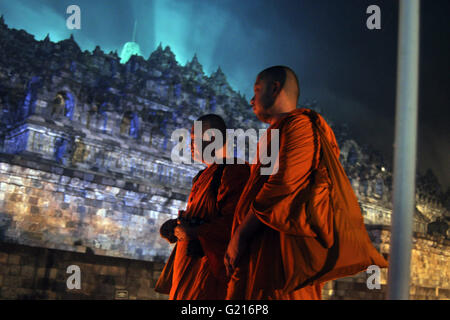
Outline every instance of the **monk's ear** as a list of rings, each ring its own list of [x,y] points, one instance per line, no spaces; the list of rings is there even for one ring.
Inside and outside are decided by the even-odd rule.
[[[270,88],[270,92],[274,98],[275,97],[279,95],[278,94],[281,92],[282,86],[281,88],[281,83],[278,81],[273,81],[271,84]]]

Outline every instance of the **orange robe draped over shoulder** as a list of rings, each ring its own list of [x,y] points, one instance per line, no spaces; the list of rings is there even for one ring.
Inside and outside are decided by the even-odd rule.
[[[226,295],[227,278],[223,260],[230,237],[235,207],[251,171],[247,164],[229,164],[224,167],[219,186],[215,193],[212,185],[214,175],[220,166],[214,163],[199,174],[193,184],[186,209],[182,217],[188,219],[196,218],[208,221],[197,227],[198,238],[205,254],[202,258],[187,256],[187,249],[188,241],[177,241],[170,257],[165,266],[155,287],[156,292],[168,294],[170,300],[191,300],[224,299]]]
[[[267,135],[269,144],[271,139],[270,129],[279,129],[280,145],[278,156],[278,171],[272,175],[260,175],[261,162],[252,165],[250,178],[237,205],[233,225],[233,233],[249,212],[253,212],[265,226],[254,237],[249,245],[249,252],[240,262],[231,278],[228,286],[227,299],[321,299],[321,290],[324,282],[356,274],[366,269],[370,265],[387,266],[387,262],[373,246],[365,228],[359,205],[350,183],[339,161],[339,149],[333,132],[322,117],[310,109],[295,109],[268,128]],[[258,149],[263,147],[260,142]]]

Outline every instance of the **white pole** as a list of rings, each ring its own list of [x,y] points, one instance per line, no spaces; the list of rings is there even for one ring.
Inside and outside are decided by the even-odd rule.
[[[409,300],[410,263],[411,259],[413,214],[415,209],[416,146],[417,136],[418,75],[419,49],[419,10],[420,4],[419,0],[400,0],[399,14],[398,57],[395,137],[394,156],[393,199],[393,211],[391,233],[388,281],[388,299],[401,300]]]

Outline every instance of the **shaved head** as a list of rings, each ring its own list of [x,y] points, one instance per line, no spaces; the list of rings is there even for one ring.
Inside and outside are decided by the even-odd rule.
[[[208,129],[215,129],[219,130],[224,138],[226,137],[226,126],[225,122],[222,117],[216,114],[207,114],[198,118],[197,121],[202,121],[203,129],[204,132]]]
[[[258,74],[258,79],[261,80],[271,82],[279,82],[282,88],[286,93],[290,101],[294,101],[296,106],[297,104],[300,92],[298,78],[293,70],[286,66],[274,66],[266,69],[262,71]]]
[[[196,121],[201,122],[201,132],[196,132],[197,129],[195,129],[196,123],[192,126],[191,133],[191,154],[193,159],[197,161],[202,162],[206,164],[211,164],[203,158],[204,152],[208,145],[220,138],[221,143],[220,147],[226,147],[226,130],[227,128],[225,122],[222,117],[216,114],[207,114],[198,118]],[[220,132],[221,136],[217,137],[214,135],[209,141],[207,137],[205,140],[204,133],[210,129],[215,129]],[[215,157],[215,152],[218,151],[218,156],[222,154],[225,150],[220,149],[212,151]]]

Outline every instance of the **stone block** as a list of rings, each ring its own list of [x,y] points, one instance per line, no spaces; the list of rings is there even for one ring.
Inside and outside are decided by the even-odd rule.
[[[30,209],[30,213],[33,214],[34,214],[38,215],[40,212],[40,211],[39,207],[35,206],[31,206]]]
[[[153,271],[153,275],[152,278],[156,281],[158,280],[161,274],[161,271]]]
[[[35,179],[31,179],[32,181],[31,187],[32,186],[34,188],[38,189],[42,189],[43,187],[43,185],[41,181]]]
[[[13,287],[5,287],[7,286],[0,288],[1,291],[0,296],[2,299],[9,300],[13,300],[17,298],[17,289]]]
[[[20,300],[28,300],[33,299],[33,290],[30,288],[18,288],[16,291],[17,299]]]
[[[60,208],[63,210],[65,210],[69,208],[70,206],[70,204],[65,202],[64,202],[60,204]]]
[[[29,203],[33,205],[37,205],[38,203],[38,198],[36,197],[29,197],[28,202]]]
[[[54,183],[46,183],[45,182],[44,187],[43,189],[47,191],[52,191],[50,192],[56,191],[57,187]]]
[[[30,289],[34,288],[34,280],[32,279],[21,279],[21,283],[20,287],[23,288]]]
[[[15,193],[11,195],[10,194],[9,201],[17,202],[21,202],[23,201],[23,197],[22,195],[18,193]]]
[[[35,272],[35,268],[32,266],[22,266],[20,271],[20,275],[24,278],[31,278],[33,277]]]
[[[4,286],[7,287],[16,288],[20,287],[21,282],[21,278],[19,276],[13,275],[6,275],[8,276],[4,276]]]
[[[8,260],[8,254],[3,252],[0,252],[0,267],[2,263],[3,264],[6,264]]]
[[[86,207],[84,206],[77,206],[77,213],[81,214],[85,214],[86,212]]]
[[[50,289],[58,294],[60,294],[66,291],[67,287],[66,281],[61,281],[51,280],[50,283]]]
[[[7,188],[8,184],[4,182],[1,182],[0,183],[0,190],[3,194],[4,193],[7,191],[8,187]],[[0,176],[0,181],[3,181],[1,180],[5,177],[1,175]]]
[[[41,267],[37,269],[36,276],[37,278],[41,278],[45,277],[46,272],[46,268]]]
[[[9,257],[8,258],[7,263],[11,265],[19,265],[20,263],[21,258],[20,255],[11,254],[7,256]]]

